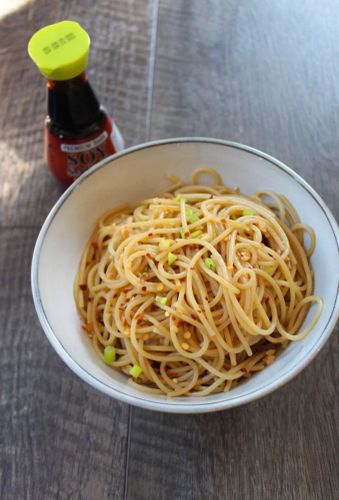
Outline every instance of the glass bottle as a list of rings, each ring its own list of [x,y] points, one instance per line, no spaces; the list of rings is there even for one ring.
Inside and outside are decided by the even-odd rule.
[[[47,80],[47,116],[45,120],[45,160],[49,168],[61,183],[65,186],[69,185],[86,170],[105,157],[123,149],[124,143],[118,128],[99,101],[86,75],[85,70],[87,66],[90,41],[89,36],[78,23],[71,21],[64,21],[44,27],[34,34],[27,45],[29,54]]]

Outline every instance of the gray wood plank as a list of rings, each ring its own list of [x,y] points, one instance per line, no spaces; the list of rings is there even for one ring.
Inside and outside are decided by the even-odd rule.
[[[92,41],[88,74],[102,102],[113,115],[122,131],[128,145],[146,141],[147,112],[152,70],[150,56],[153,9],[154,0],[132,0],[128,2],[116,0],[102,0],[95,2],[88,0],[55,1],[51,0],[36,0],[0,20],[0,39],[1,61],[0,88],[1,102],[0,125],[1,132],[0,143],[0,225],[40,225],[61,192],[54,179],[45,167],[42,156],[43,144],[43,121],[46,114],[44,80],[28,56],[26,47],[30,36],[39,28],[49,23],[64,19],[72,19],[80,22],[90,33]]]
[[[0,50],[2,65],[0,76],[1,111],[0,118],[0,271],[1,280],[0,301],[0,382],[0,498],[5,500],[32,499],[123,499],[126,484],[125,467],[128,442],[129,408],[99,394],[76,378],[58,358],[44,337],[34,310],[30,289],[30,261],[38,228],[61,192],[42,161],[43,123],[45,112],[44,81],[27,56],[26,45],[30,35],[45,24],[67,18],[78,20],[91,33],[92,41],[89,75],[102,101],[113,114],[124,134],[127,145],[145,140],[148,134],[147,125],[150,121],[148,113],[152,81],[152,33],[154,29],[154,0],[108,1],[71,0],[58,2],[36,0],[0,19]]]
[[[339,143],[338,135],[339,123],[339,66],[337,62],[337,34],[339,30],[339,19],[336,0],[293,2],[286,0],[275,2],[269,0],[217,1],[179,0],[175,2],[162,0],[160,6],[156,65],[153,97],[152,138],[184,136],[208,136],[241,142],[262,150],[284,161],[309,181],[339,217],[339,207],[336,196],[339,189],[338,161]]]
[[[257,402],[235,409],[208,415],[179,416],[162,414],[133,409],[129,466],[128,499],[206,499],[248,500],[291,499],[302,500],[335,499],[338,491],[338,448],[336,422],[339,409],[336,394],[335,373],[337,369],[338,341],[336,335],[314,363],[295,380],[275,393]],[[152,491],[148,486],[157,483],[157,490]]]
[[[274,155],[294,168],[315,187],[335,213],[339,215],[337,196],[339,185],[338,142],[339,67],[336,63],[338,19],[335,0],[300,2],[260,0],[256,2],[231,0],[227,2],[184,0],[173,2],[162,0],[160,4],[154,86],[151,138],[197,135],[225,138],[251,145]],[[244,407],[210,415],[192,416],[179,416],[160,414],[133,409],[128,468],[128,499],[228,499],[245,500],[284,499],[313,500],[337,498],[339,489],[338,475],[339,455],[337,427],[338,403],[335,390],[338,379],[338,327],[325,349],[303,373],[285,387],[270,396]]]
[[[1,383],[0,406],[0,498],[5,500],[84,499],[122,499],[124,490],[128,421],[128,406],[101,395],[80,380],[63,364],[49,344],[40,327],[32,302],[29,273],[32,250],[37,234],[35,229],[26,228],[8,229],[0,231],[0,274],[1,278],[0,299],[1,347],[0,363]]]

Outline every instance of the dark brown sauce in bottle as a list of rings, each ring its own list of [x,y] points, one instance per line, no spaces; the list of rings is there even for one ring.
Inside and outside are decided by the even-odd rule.
[[[45,123],[46,130],[45,137],[45,159],[51,170],[62,183],[67,186],[86,170],[105,157],[116,152],[118,148],[114,143],[112,136],[113,123],[96,96],[84,72],[71,80],[61,81],[49,80],[47,84],[47,97],[48,113]]]
[[[45,27],[36,32],[31,38],[28,45],[28,51],[31,57],[47,80],[47,102],[48,112],[45,122],[45,159],[49,167],[57,178],[64,186],[68,186],[79,176],[93,165],[107,156],[124,148],[123,140],[118,129],[99,101],[88,80],[85,71],[87,66],[90,41],[88,34],[79,24],[73,21],[63,21]]]

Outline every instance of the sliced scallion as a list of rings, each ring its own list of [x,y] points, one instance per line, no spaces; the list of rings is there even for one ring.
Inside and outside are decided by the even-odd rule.
[[[170,247],[171,243],[171,240],[163,238],[162,237],[160,243],[159,241],[159,246],[160,250],[166,250]]]
[[[196,238],[200,236],[200,235],[204,233],[203,232],[202,230],[198,230],[196,231],[192,233],[191,232],[190,238]]]
[[[177,258],[177,256],[170,252],[169,252],[167,256],[167,260],[169,265],[172,265],[175,261]]]
[[[208,268],[212,270],[216,270],[216,265],[213,259],[211,258],[206,258],[205,260],[204,258],[204,263],[206,266]]]
[[[167,297],[157,295],[155,298],[156,302],[161,303],[159,304],[165,305],[167,301]]]
[[[103,357],[106,364],[110,364],[114,362],[116,359],[116,350],[114,346],[106,346],[104,349]]]
[[[135,363],[129,371],[129,374],[134,378],[138,378],[142,372],[142,368],[138,365],[136,364]]]

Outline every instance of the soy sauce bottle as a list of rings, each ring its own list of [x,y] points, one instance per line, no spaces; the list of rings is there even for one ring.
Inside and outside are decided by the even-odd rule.
[[[123,149],[124,143],[118,128],[99,101],[86,75],[90,42],[88,34],[77,22],[69,21],[64,21],[44,27],[36,32],[29,41],[28,50],[30,56],[36,64],[40,71],[47,79],[47,116],[45,122],[45,149],[44,154],[47,165],[59,181],[66,187],[90,167],[107,156]]]

